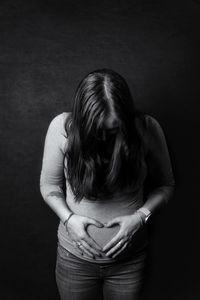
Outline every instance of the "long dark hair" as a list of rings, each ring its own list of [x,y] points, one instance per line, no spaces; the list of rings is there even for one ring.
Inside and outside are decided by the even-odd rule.
[[[79,84],[75,93],[72,111],[71,118],[67,120],[65,126],[68,133],[68,146],[66,151],[67,165],[67,179],[75,196],[75,200],[79,202],[84,198],[93,199],[109,198],[115,193],[127,188],[135,190],[141,178],[141,171],[144,161],[144,146],[142,140],[141,132],[138,127],[136,119],[143,119],[144,115],[135,108],[133,99],[128,86],[124,78],[113,70],[104,68],[93,71],[86,75]],[[115,131],[111,130],[106,125],[109,119],[115,124]]]

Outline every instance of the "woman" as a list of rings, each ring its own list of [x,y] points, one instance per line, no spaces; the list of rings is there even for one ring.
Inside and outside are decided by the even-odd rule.
[[[157,120],[148,114],[142,113],[135,109],[133,100],[127,84],[122,76],[110,69],[100,69],[87,74],[80,83],[75,94],[72,112],[64,112],[54,117],[49,126],[45,141],[42,167],[40,181],[40,190],[45,201],[59,217],[57,257],[55,275],[60,296],[62,300],[115,299],[138,299],[139,292],[143,281],[148,238],[146,224],[149,217],[172,197],[174,190],[174,178],[168,150],[163,130]],[[145,189],[147,181],[150,186],[148,194]]]

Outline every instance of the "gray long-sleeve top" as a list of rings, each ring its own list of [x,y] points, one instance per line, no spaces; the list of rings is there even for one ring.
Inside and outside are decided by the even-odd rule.
[[[40,179],[40,190],[44,200],[50,192],[55,191],[62,192],[65,184],[66,192],[66,203],[70,210],[77,214],[94,218],[103,223],[115,217],[122,215],[128,215],[132,214],[144,204],[144,191],[143,186],[134,196],[125,194],[108,201],[104,200],[98,201],[94,201],[84,198],[80,203],[74,202],[74,196],[66,177],[66,157],[64,161],[64,154],[66,150],[68,141],[65,129],[65,120],[70,116],[70,112],[64,112],[54,117],[51,121],[46,134]],[[175,182],[169,153],[164,133],[158,121],[153,117],[149,115],[145,115],[146,125],[147,130],[144,135],[146,147],[146,163],[147,171],[145,174],[149,176],[158,188],[165,188],[166,190],[174,186]],[[107,228],[98,228],[91,224],[88,228],[89,234],[103,247],[114,235],[119,230],[118,226]],[[80,258],[79,252],[73,246],[72,242],[67,234],[63,223],[60,221],[57,232],[59,243],[65,248]],[[123,252],[127,255],[132,251],[137,250],[146,244],[146,230],[144,229],[136,236],[133,244],[133,248]],[[96,260],[96,262],[101,262],[115,259],[105,257],[102,257]],[[90,257],[80,257],[89,261]],[[142,179],[145,181],[145,177]]]

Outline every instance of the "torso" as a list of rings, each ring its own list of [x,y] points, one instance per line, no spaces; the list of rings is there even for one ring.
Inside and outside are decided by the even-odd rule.
[[[66,202],[70,210],[76,214],[93,218],[103,223],[108,221],[118,216],[127,215],[131,215],[139,208],[143,205],[143,187],[142,187],[134,193],[130,193],[130,191],[127,191],[120,194],[117,194],[111,199],[96,200],[96,201],[83,198],[80,203],[75,202],[74,195],[69,184],[66,179]],[[88,226],[88,231],[94,240],[96,240],[102,247],[116,234],[119,229],[119,226],[108,228],[98,228],[93,225]],[[67,248],[67,240],[70,244],[69,237],[65,236],[64,229],[61,224],[59,229],[64,242],[62,243],[66,243]],[[145,242],[145,235],[143,231],[143,238],[139,236],[135,238],[139,240],[134,243],[136,248],[138,247],[138,243],[140,244]],[[65,179],[66,177],[66,168],[65,170]],[[64,115],[66,119],[67,115]],[[66,166],[66,159],[65,164]]]

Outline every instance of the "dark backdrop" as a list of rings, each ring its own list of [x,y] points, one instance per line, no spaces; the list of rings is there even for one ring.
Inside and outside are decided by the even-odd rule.
[[[1,224],[0,228],[1,246],[1,261],[0,296],[2,300],[25,299],[43,299],[54,300],[58,299],[54,275],[58,219],[43,201],[39,189],[39,179],[44,139],[49,122],[56,114],[71,110],[73,93],[78,83],[87,72],[104,67],[112,68],[124,76],[130,87],[138,107],[156,117],[162,126],[166,135],[174,167],[177,185],[176,196],[160,214],[155,221],[150,250],[149,278],[145,285],[143,299],[170,300],[200,299],[199,278],[199,258],[200,248],[197,242],[199,235],[199,148],[197,143],[199,119],[198,101],[197,41],[199,34],[199,11],[200,5],[198,1],[126,1],[103,1],[37,1],[9,0],[0,2],[0,56],[1,174]]]

